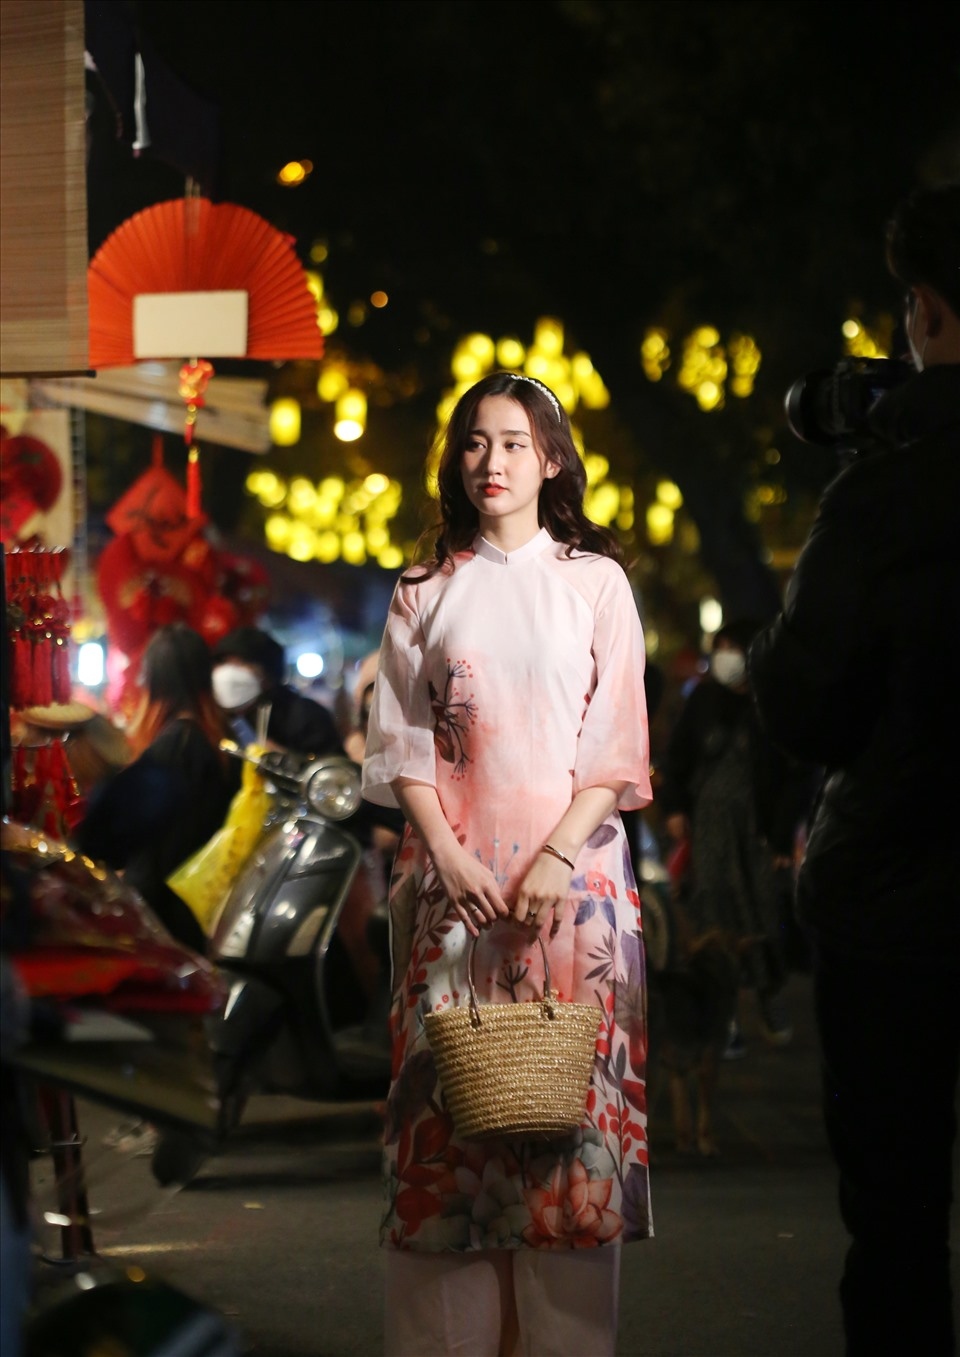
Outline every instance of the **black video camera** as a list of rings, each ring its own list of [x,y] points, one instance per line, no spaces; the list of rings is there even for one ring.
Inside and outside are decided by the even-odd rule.
[[[845,358],[833,370],[819,370],[797,380],[788,390],[785,400],[785,409],[789,425],[796,436],[805,442],[827,447],[848,448],[856,444],[857,438],[866,431],[867,416],[882,395],[915,374],[910,363],[893,359]]]

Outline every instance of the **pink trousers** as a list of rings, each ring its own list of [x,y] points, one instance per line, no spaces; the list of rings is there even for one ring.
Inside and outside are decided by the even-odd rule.
[[[385,1357],[613,1357],[616,1343],[619,1293],[620,1247],[610,1246],[598,1249],[555,1252],[532,1250],[491,1250],[473,1253],[417,1253],[389,1250],[387,1254],[385,1309]]]

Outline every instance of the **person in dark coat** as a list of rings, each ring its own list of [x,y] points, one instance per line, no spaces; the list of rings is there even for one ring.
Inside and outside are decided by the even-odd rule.
[[[149,641],[143,660],[144,702],[129,734],[137,758],[92,793],[86,814],[71,837],[79,851],[122,872],[126,883],[135,887],[174,938],[203,955],[208,944],[202,928],[186,902],[167,884],[167,878],[221,828],[240,782],[239,764],[219,749],[219,741],[230,733],[212,697],[210,652],[203,638],[184,623],[161,627]]]
[[[249,742],[257,732],[258,715],[267,714],[267,740],[282,748],[317,756],[344,753],[334,719],[322,704],[301,694],[284,682],[286,669],[284,648],[268,632],[245,625],[228,634],[213,647],[213,690],[217,703],[228,719],[244,736],[244,743]]]
[[[739,618],[722,626],[714,636],[709,673],[691,690],[669,739],[658,797],[667,832],[678,844],[689,843],[688,882],[684,902],[690,928],[695,936],[716,927],[724,928],[740,945],[746,986],[756,992],[764,1034],[773,1045],[787,1045],[793,1034],[780,996],[786,976],[781,914],[782,876],[791,881],[794,839],[810,801],[811,773],[786,757],[763,732],[749,695],[745,654],[760,624]],[[742,1053],[741,1037],[735,1025],[727,1057]]]
[[[960,185],[918,190],[899,205],[887,228],[889,270],[906,292],[904,327],[915,371],[872,404],[859,433],[858,454],[827,488],[787,592],[784,610],[753,642],[749,664],[758,709],[770,733],[784,748],[827,768],[798,881],[799,902],[813,939],[815,999],[821,1047],[826,1127],[839,1171],[841,1216],[851,1237],[840,1288],[848,1357],[923,1350],[927,1357],[950,1357],[955,1351],[949,1247],[960,1037],[960,842],[957,825],[960,748],[957,695],[960,581]]]

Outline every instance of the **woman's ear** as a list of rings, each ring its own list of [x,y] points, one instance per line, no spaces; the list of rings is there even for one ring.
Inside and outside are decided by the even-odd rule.
[[[552,479],[556,477],[561,472],[561,466],[556,462],[548,460],[545,465],[544,472],[545,478]]]

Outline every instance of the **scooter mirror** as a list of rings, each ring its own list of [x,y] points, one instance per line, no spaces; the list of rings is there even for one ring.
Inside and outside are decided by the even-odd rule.
[[[360,805],[361,797],[361,779],[358,765],[347,759],[323,759],[321,766],[314,771],[306,770],[303,783],[303,796],[308,806],[316,813],[333,820],[344,820],[356,812]]]

